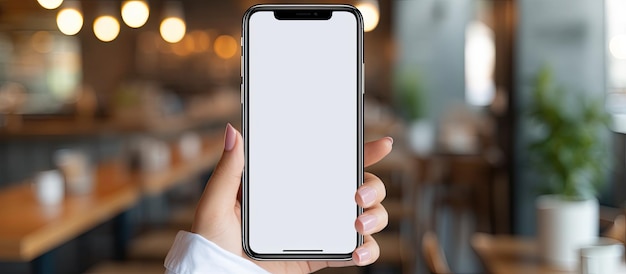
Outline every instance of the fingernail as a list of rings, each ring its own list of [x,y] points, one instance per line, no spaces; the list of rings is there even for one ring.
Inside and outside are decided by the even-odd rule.
[[[392,137],[386,136],[388,137],[384,137],[390,141],[391,145],[393,145],[394,139]]]
[[[362,202],[363,202],[365,206],[369,205],[375,201],[377,194],[375,189],[370,187],[361,187],[357,192]]]
[[[235,130],[229,122],[226,127],[224,143],[224,147],[225,151],[231,151],[234,147],[236,140],[236,132]]]
[[[370,257],[371,259],[371,254],[368,248],[360,248],[356,250],[356,254],[357,260],[359,263],[363,263],[369,261]]]
[[[360,223],[363,230],[363,233],[366,233],[370,231],[375,228],[377,222],[377,218],[375,215],[369,214],[364,214],[359,217],[358,220]]]

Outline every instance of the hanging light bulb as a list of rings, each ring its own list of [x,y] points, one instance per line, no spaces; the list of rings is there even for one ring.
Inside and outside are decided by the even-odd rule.
[[[133,28],[138,28],[144,25],[147,21],[149,17],[149,6],[145,1],[141,0],[132,0],[124,2],[121,11],[122,18],[126,25]]]
[[[80,6],[78,2],[67,2],[66,7],[62,9],[58,12],[56,20],[58,28],[63,34],[68,35],[74,35],[78,33],[81,29],[83,25],[83,17],[80,11]]]
[[[115,14],[115,5],[111,2],[107,1],[103,1],[99,3],[98,11],[98,15],[93,23],[93,31],[96,37],[100,40],[104,42],[110,42],[117,38],[120,32],[120,24],[117,18],[112,14]]]
[[[165,17],[160,25],[160,34],[164,40],[170,43],[176,43],[182,40],[185,34],[186,30],[186,25],[183,18],[183,12],[181,3],[177,2],[167,2],[165,10]]]
[[[100,40],[104,42],[109,42],[114,40],[118,35],[120,31],[120,25],[116,18],[112,16],[108,15],[104,15],[95,19],[93,26],[94,33],[96,37]]]
[[[367,32],[374,30],[378,24],[380,15],[378,1],[376,0],[363,0],[355,6],[361,13],[363,17],[364,25],[364,31]]]
[[[162,22],[160,26],[160,31],[162,38],[166,41],[170,43],[176,43],[180,41],[184,36],[186,31],[186,27],[185,23],[182,19],[174,17],[168,17],[170,18],[165,18]]]
[[[38,2],[43,8],[48,9],[55,9],[59,7],[63,2],[63,0],[37,0]]]

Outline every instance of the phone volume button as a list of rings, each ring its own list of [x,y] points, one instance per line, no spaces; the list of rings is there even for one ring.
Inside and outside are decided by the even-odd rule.
[[[365,78],[364,80],[365,76],[365,63],[363,63],[362,66],[361,80],[361,84],[362,94],[365,94]]]

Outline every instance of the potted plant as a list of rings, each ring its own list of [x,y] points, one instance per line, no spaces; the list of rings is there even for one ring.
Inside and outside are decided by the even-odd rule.
[[[425,94],[417,69],[403,68],[398,71],[395,76],[396,101],[401,111],[401,114],[408,123],[407,130],[409,145],[414,152],[419,155],[426,155],[430,153],[434,147],[435,137],[435,131],[433,125],[425,116]]]
[[[596,196],[599,187],[606,179],[609,155],[607,138],[609,115],[605,112],[603,102],[571,91],[567,92],[553,83],[551,72],[548,68],[543,68],[536,79],[529,115],[534,135],[529,150],[535,174],[539,176],[543,195],[536,200],[538,235],[541,255],[545,262],[555,267],[566,269],[572,269],[577,265],[578,249],[583,245],[592,243],[598,237],[598,203]]]

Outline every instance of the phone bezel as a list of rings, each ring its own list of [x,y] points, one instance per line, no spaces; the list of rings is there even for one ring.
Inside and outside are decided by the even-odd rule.
[[[357,183],[355,190],[363,183],[363,101],[364,90],[363,67],[364,62],[363,43],[363,19],[361,13],[354,7],[350,5],[339,5],[335,4],[321,5],[276,5],[263,4],[253,6],[246,11],[243,17],[242,36],[241,40],[242,44],[242,65],[241,72],[242,81],[241,85],[242,123],[244,142],[245,166],[243,174],[242,193],[242,243],[244,252],[251,258],[258,260],[339,260],[343,261],[352,259],[352,253],[339,254],[333,253],[274,253],[270,254],[254,252],[250,247],[249,238],[248,215],[248,168],[249,164],[248,160],[248,148],[249,144],[248,135],[248,98],[249,84],[247,75],[249,67],[248,62],[249,54],[248,50],[249,24],[251,16],[255,13],[261,11],[309,10],[340,11],[346,11],[352,13],[357,20],[357,64],[357,88],[356,92],[357,100],[357,162]],[[357,239],[357,244],[354,249],[363,244],[363,236],[355,231]],[[357,215],[362,214],[363,210],[359,205],[356,205]]]

